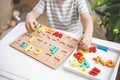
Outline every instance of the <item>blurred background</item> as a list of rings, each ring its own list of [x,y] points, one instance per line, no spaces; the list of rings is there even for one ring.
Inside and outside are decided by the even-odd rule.
[[[94,26],[94,31],[93,35],[94,37],[106,40],[112,41],[118,43],[120,43],[120,0],[86,0],[87,2],[90,13],[93,20]],[[39,0],[0,0],[0,40],[14,28],[18,23],[26,21],[25,20],[26,14],[32,9]],[[47,20],[46,13],[45,13],[38,18],[38,22],[45,25],[47,24]],[[119,67],[118,75],[116,80],[120,80],[120,69]]]

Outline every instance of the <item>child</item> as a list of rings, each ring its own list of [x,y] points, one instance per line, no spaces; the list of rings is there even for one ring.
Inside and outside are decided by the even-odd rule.
[[[89,47],[91,43],[92,40],[93,26],[92,20],[89,13],[85,0],[40,0],[38,4],[34,7],[32,11],[27,14],[26,19],[26,25],[25,23],[27,31],[33,31],[35,30],[35,26],[39,24],[38,23],[36,20],[39,16],[45,12],[47,13],[48,21],[48,26],[54,28],[70,32],[80,34],[80,35],[82,34],[79,46],[81,47],[79,48],[85,49]],[[80,23],[82,23],[83,29],[82,28]]]

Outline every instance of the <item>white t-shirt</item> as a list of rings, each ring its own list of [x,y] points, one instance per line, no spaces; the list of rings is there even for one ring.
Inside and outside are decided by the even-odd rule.
[[[58,0],[40,0],[38,4],[33,8],[34,10],[41,14],[44,12],[48,13],[47,14],[48,20],[48,26],[54,28],[70,32],[77,34],[82,34],[83,30],[80,20],[80,14],[87,11],[88,13],[88,7],[87,9],[86,1],[84,0],[63,0],[63,2],[59,2]]]

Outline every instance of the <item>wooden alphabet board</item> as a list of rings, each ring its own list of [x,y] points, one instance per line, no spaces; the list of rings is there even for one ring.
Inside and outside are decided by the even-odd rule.
[[[54,69],[58,68],[66,59],[74,50],[76,47],[79,41],[76,39],[67,35],[50,28],[47,27],[43,25],[40,25],[36,27],[36,31],[32,33],[29,33],[27,32],[22,35],[10,43],[10,47],[11,46],[16,49],[33,58],[41,62]]]

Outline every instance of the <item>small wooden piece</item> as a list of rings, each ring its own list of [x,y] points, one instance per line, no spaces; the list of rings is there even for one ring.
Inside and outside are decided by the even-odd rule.
[[[77,59],[72,59],[68,62],[70,63],[72,67],[80,67],[80,64]]]
[[[89,48],[89,52],[97,53],[96,52],[97,50],[95,46]]]
[[[29,45],[25,42],[21,42],[23,43],[20,43],[20,47],[24,47],[23,48]]]
[[[106,63],[107,66],[111,68],[115,66],[115,62],[111,61],[113,60],[108,60]]]
[[[33,37],[28,40],[29,42],[33,42],[35,39],[35,37]]]
[[[48,29],[46,32],[50,34],[55,31],[51,29]]]
[[[90,72],[89,70],[89,74],[93,76],[96,76],[101,72],[98,68],[94,67]]]
[[[80,64],[80,66],[86,68],[90,68],[90,66],[87,60],[86,60]]]
[[[83,57],[80,57],[80,59],[78,61],[81,63],[85,61],[85,57],[81,56]]]
[[[80,71],[87,73],[87,69],[86,68],[80,67]]]
[[[63,34],[56,31],[56,32],[52,34],[57,37],[62,38]]]
[[[25,50],[26,51],[33,51],[35,47],[32,45],[28,46]]]
[[[79,52],[75,53],[74,52],[74,56],[78,61],[80,58],[81,56],[82,58],[83,54]]]
[[[37,31],[39,29],[41,25],[39,23],[35,28]]]
[[[52,46],[50,49],[52,54],[54,54],[60,49],[55,46]]]
[[[100,56],[98,56],[92,59],[96,61],[96,63],[100,63],[99,62],[104,66],[106,66],[106,63],[102,60]]]
[[[49,29],[47,27],[43,27],[41,24],[42,28],[41,26],[38,30],[39,33],[43,33],[47,31],[45,30]]]
[[[41,49],[37,49],[37,51],[33,54],[38,55],[39,55],[43,52],[42,51]]]
[[[113,60],[109,60],[105,62],[104,62],[100,56],[94,58],[92,59],[96,61],[96,63],[100,63],[99,62],[104,66],[107,66],[111,68],[115,66],[115,62],[111,61]]]
[[[103,46],[98,45],[97,48],[106,52],[108,51],[108,48]]]

